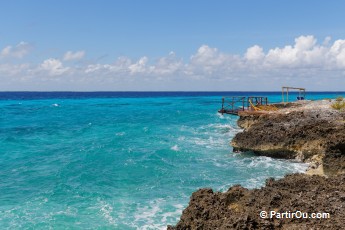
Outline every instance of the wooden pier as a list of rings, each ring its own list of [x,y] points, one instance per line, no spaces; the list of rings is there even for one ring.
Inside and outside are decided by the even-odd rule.
[[[247,111],[259,111],[263,109],[259,108],[263,106],[268,106],[268,99],[267,97],[257,96],[251,96],[247,97],[241,96],[232,96],[228,97],[223,97],[222,100],[222,107],[218,112],[222,114],[226,114],[237,115],[240,113],[238,112]]]

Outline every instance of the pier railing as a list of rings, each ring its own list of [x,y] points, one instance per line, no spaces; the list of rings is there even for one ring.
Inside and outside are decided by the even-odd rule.
[[[262,109],[259,109],[263,106],[267,106],[268,104],[268,99],[267,97],[255,96],[243,97],[245,96],[230,96],[228,97],[223,97],[222,100],[222,108],[217,112],[224,114],[224,113],[229,114],[237,115],[241,111],[251,111],[249,110],[257,111]]]

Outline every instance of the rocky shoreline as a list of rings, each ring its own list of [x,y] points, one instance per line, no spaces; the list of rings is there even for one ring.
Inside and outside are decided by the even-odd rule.
[[[344,229],[345,221],[345,113],[331,108],[332,100],[323,100],[319,101],[304,101],[285,105],[279,104],[279,110],[275,111],[245,112],[241,113],[237,124],[244,130],[234,137],[231,143],[235,151],[250,151],[256,154],[278,158],[295,159],[311,164],[307,174],[298,174],[288,175],[279,180],[268,179],[265,187],[258,189],[249,190],[238,185],[231,187],[226,193],[214,192],[210,189],[201,189],[193,193],[188,207],[184,210],[180,220],[176,226],[168,226],[168,229]],[[328,213],[329,217],[316,219],[310,218],[263,218],[259,216],[261,211],[281,213],[299,211],[305,213]]]
[[[288,106],[273,112],[242,112],[238,121],[238,125],[245,130],[237,135],[233,139],[231,143],[235,151],[251,151],[258,155],[262,155],[277,158],[295,159],[305,162],[310,163],[310,172],[316,172],[327,175],[332,175],[345,171],[345,113],[334,109],[331,106],[335,101],[323,100],[321,101],[303,101],[289,104]]]

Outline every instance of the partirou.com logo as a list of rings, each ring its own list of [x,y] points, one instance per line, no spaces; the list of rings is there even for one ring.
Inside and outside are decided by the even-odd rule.
[[[326,212],[311,212],[313,213],[298,211],[293,211],[295,212],[287,211],[283,212],[271,211],[260,211],[259,216],[264,219],[270,219],[274,218],[279,219],[294,219],[292,218],[301,219],[325,219],[330,218],[330,214]]]

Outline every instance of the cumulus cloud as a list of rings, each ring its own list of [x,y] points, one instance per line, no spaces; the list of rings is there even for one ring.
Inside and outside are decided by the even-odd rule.
[[[148,58],[145,56],[141,58],[136,62],[137,63],[132,64],[128,67],[130,71],[131,74],[145,73],[149,73],[150,69],[150,68],[147,67]]]
[[[23,41],[21,42],[15,46],[14,47],[9,45],[10,46],[7,46],[1,50],[0,57],[6,58],[7,57],[18,58],[22,58],[29,53],[29,52],[32,48],[32,46],[28,43]]]
[[[66,73],[69,69],[68,67],[64,67],[61,61],[57,59],[52,58],[48,58],[50,59],[45,60],[40,64],[39,69],[45,72],[49,75],[52,76],[57,76]]]
[[[114,63],[110,64],[90,64],[85,67],[84,73],[89,74],[99,73],[104,75],[119,74],[129,73],[130,72],[130,68],[129,68],[132,64],[132,60],[126,57],[119,57]]]
[[[261,60],[263,59],[265,55],[263,51],[263,48],[257,45],[255,45],[247,49],[247,51],[244,56],[245,56],[246,59],[250,61],[254,61]]]
[[[282,85],[293,85],[316,88],[330,86],[322,90],[340,89],[341,85],[345,83],[345,40],[339,39],[334,41],[329,37],[325,38],[321,43],[312,35],[298,37],[290,44],[280,47],[272,47],[266,51],[258,44],[251,46],[242,54],[234,54],[222,52],[218,48],[202,45],[186,60],[181,59],[173,52],[156,59],[151,59],[146,55],[135,60],[128,57],[119,57],[111,63],[100,63],[76,64],[67,61],[82,59],[85,55],[84,51],[66,52],[62,60],[52,58],[48,58],[35,67],[31,64],[18,66],[20,73],[11,70],[10,64],[0,66],[0,71],[3,76],[23,76],[27,73],[35,73],[38,79],[42,79],[46,76],[55,76],[54,80],[59,79],[66,84],[74,84],[77,89],[83,84],[88,86],[90,90],[277,90]],[[2,51],[2,56],[15,53],[13,49]],[[260,84],[254,83],[259,79]],[[326,80],[331,77],[332,81]],[[17,57],[22,56],[17,53]]]
[[[151,72],[157,75],[165,75],[180,74],[181,70],[183,70],[184,66],[182,59],[177,58],[175,53],[171,51],[167,57],[163,57],[158,59],[155,65],[151,67]]]
[[[229,56],[226,55],[220,52],[219,52],[217,48],[212,48],[206,45],[203,45],[198,49],[196,54],[191,56],[190,63],[192,65],[200,66],[204,66],[206,71],[209,70],[213,69],[213,67],[215,67],[223,65],[228,61],[229,57]]]
[[[345,68],[345,40],[338,40],[334,42],[334,43],[331,47],[328,54],[329,58],[335,62],[337,66],[341,68]]]
[[[85,51],[78,51],[74,52],[70,51],[67,51],[64,55],[63,60],[66,61],[71,61],[78,60],[82,59],[85,55]]]
[[[296,67],[300,68],[303,67],[318,66],[322,64],[327,64],[327,60],[325,58],[328,53],[329,55],[329,47],[317,45],[317,41],[315,37],[311,36],[301,36],[297,38],[296,37],[294,46],[288,45],[282,48],[278,48],[270,49],[265,57],[265,63],[274,68],[275,67],[280,67],[291,68]]]
[[[240,68],[243,63],[240,57],[236,55],[231,54],[227,54],[220,52],[217,48],[213,48],[206,45],[202,45],[197,51],[196,54],[192,55],[189,62],[184,67],[184,71],[187,75],[192,76],[196,76],[199,78],[203,78],[212,76],[216,78],[224,77],[235,70]]]
[[[157,59],[154,64],[150,65],[149,62],[149,58],[145,56],[138,59],[139,60],[134,61],[127,57],[119,57],[114,63],[108,64],[91,64],[86,67],[84,72],[87,74],[101,73],[108,76],[112,75],[117,76],[121,75],[122,76],[126,75],[131,76],[138,76],[136,75],[145,76],[162,76],[175,74],[184,69],[182,59],[176,58],[175,52],[170,52],[168,56]]]

